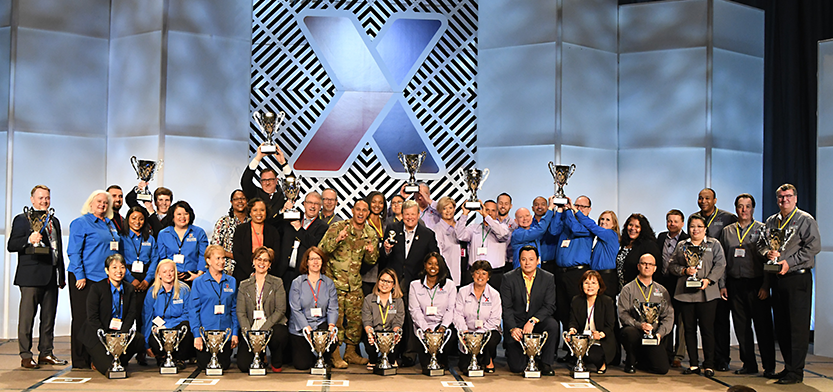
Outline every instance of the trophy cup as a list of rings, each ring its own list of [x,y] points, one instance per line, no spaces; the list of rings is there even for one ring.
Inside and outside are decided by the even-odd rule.
[[[298,196],[300,191],[300,178],[290,174],[284,177],[282,188],[287,200],[294,202]],[[282,215],[285,220],[297,220],[301,219],[301,215],[299,211],[293,207],[292,209],[285,211]]]
[[[374,370],[375,374],[386,376],[391,375],[395,375],[397,370],[393,368],[388,359],[388,354],[393,352],[395,345],[398,344],[401,338],[401,333],[398,329],[397,331],[374,331],[373,333],[376,349],[381,354],[381,358],[378,364]]]
[[[133,168],[137,175],[138,179],[146,183],[151,181],[156,171],[162,164],[162,160],[155,161],[147,160],[137,160],[136,156],[132,156],[130,160]],[[140,201],[152,201],[153,199],[152,195],[146,185],[143,190],[136,188],[136,199]]]
[[[274,133],[277,131],[276,126],[279,127],[285,117],[285,113],[282,110],[277,117],[271,112],[267,112],[263,115],[259,112],[254,112],[253,117],[263,133],[266,135],[266,141],[260,146],[261,153],[266,154],[273,154],[277,152],[277,146],[274,140]]]
[[[396,232],[392,230],[391,229],[388,233],[388,238],[385,239],[385,241],[392,245],[396,244],[397,242],[395,238],[396,236]]]
[[[519,342],[522,346],[525,353],[529,359],[528,364],[524,372],[524,378],[541,378],[541,373],[535,362],[535,358],[544,346],[548,337],[548,333],[546,331],[541,334],[535,333],[523,334],[523,338],[521,342]]]
[[[409,176],[408,182],[404,188],[404,192],[412,194],[419,192],[419,186],[415,179],[415,175],[419,170],[426,156],[426,152],[424,151],[419,154],[404,154],[400,151],[398,154],[399,159]]]
[[[272,336],[272,330],[248,330],[243,336],[249,347],[249,352],[254,353],[254,357],[249,369],[249,376],[266,376],[266,370],[260,358],[260,354],[263,353],[265,358],[265,349]],[[274,352],[272,355],[276,355]]]
[[[120,356],[123,355],[135,336],[135,330],[131,330],[128,332],[116,332],[106,333],[100,328],[97,333],[99,339],[104,346],[108,355],[112,355],[114,358],[113,362],[108,372],[108,379],[119,379],[126,378],[125,368],[120,363]]]
[[[491,336],[491,331],[486,331],[484,332],[458,332],[458,337],[463,344],[464,354],[471,354],[471,360],[467,369],[468,377],[481,377],[484,375],[484,371],[479,367],[476,356],[482,354],[486,344]]]
[[[574,172],[576,167],[574,163],[569,166],[563,165],[557,165],[550,161],[548,165],[556,187],[554,203],[557,205],[565,205],[567,202],[566,195],[564,194],[563,187],[567,184],[567,180],[571,177]]]
[[[164,361],[159,370],[160,374],[177,374],[178,370],[173,359],[173,351],[177,350],[180,343],[188,330],[188,326],[182,325],[179,329],[175,329],[155,328],[157,327],[152,328],[151,333],[159,345],[166,353],[165,361]]]
[[[660,311],[665,305],[665,300],[663,299],[661,303],[653,302],[640,302],[636,299],[634,299],[634,306],[637,313],[640,317],[642,321],[650,325],[655,328],[658,320]],[[643,333],[642,345],[651,346],[659,345],[659,339],[653,335],[653,330]]]
[[[327,375],[328,369],[324,359],[324,353],[329,349],[331,345],[337,341],[337,335],[338,329],[334,327],[332,333],[327,331],[317,330],[309,332],[305,328],[302,331],[306,339],[311,346],[312,352],[316,354],[318,359],[314,365],[310,370],[310,374],[315,375]]]
[[[481,206],[477,196],[477,191],[481,189],[483,184],[487,179],[490,172],[488,168],[481,170],[472,168],[468,170],[464,170],[466,186],[471,190],[471,197],[464,203],[464,207],[469,210],[479,210]]]
[[[583,358],[587,353],[589,349],[595,342],[591,335],[581,335],[575,334],[571,336],[566,330],[562,335],[573,356],[577,358],[576,366],[571,371],[571,376],[575,379],[589,379],[589,372],[585,367],[583,363]]]
[[[766,228],[765,226],[762,230],[758,245],[761,250],[765,254],[772,250],[783,252],[787,244],[795,233],[795,228],[791,227],[786,229],[774,228]],[[775,260],[767,260],[763,268],[764,272],[775,273],[781,272],[781,265]]]
[[[232,333],[230,328],[223,330],[206,330],[202,327],[200,327],[200,334],[202,338],[205,346],[211,354],[211,358],[205,370],[205,374],[208,376],[223,376],[223,369],[217,357],[218,352],[222,352],[225,344],[230,338]]]
[[[25,217],[26,217],[30,224],[31,229],[35,232],[41,233],[44,227],[48,225],[54,213],[53,207],[46,211],[37,210],[24,205],[23,212]],[[50,254],[50,249],[42,240],[30,247],[26,247],[25,253],[29,254]]]
[[[688,267],[696,267],[698,270],[702,268],[702,257],[705,251],[705,247],[701,245],[695,245],[691,243],[685,244],[684,256]],[[702,281],[697,278],[697,273],[694,274],[686,279],[686,288],[702,288]]]
[[[416,333],[417,337],[424,347],[426,352],[430,354],[431,356],[429,363],[423,373],[429,376],[440,376],[444,375],[444,370],[439,364],[437,358],[437,352],[442,353],[443,348],[451,337],[451,331],[447,328],[443,333],[437,332],[427,331],[417,328]]]

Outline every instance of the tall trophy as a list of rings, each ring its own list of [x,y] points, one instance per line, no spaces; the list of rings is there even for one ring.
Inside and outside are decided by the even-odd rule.
[[[138,179],[146,183],[151,181],[157,169],[162,166],[162,160],[155,161],[149,160],[137,160],[136,156],[132,156],[130,160],[133,168],[137,175]],[[136,199],[140,201],[152,201],[153,199],[151,192],[148,189],[146,185],[143,189],[136,188]]]
[[[765,228],[762,229],[761,236],[759,237],[758,246],[764,254],[772,250],[783,252],[787,244],[793,236],[796,230],[793,226],[786,229],[774,228]],[[767,260],[763,268],[764,271],[770,273],[778,273],[781,269],[781,265],[777,263],[777,260]]]
[[[126,378],[126,373],[125,369],[120,362],[120,356],[123,355],[135,336],[135,329],[128,332],[116,332],[106,333],[100,328],[97,333],[99,339],[104,346],[108,355],[114,356],[113,362],[107,373],[109,379],[121,379]]]
[[[321,330],[315,330],[309,333],[306,329],[302,329],[304,336],[310,345],[313,353],[316,354],[318,359],[311,369],[309,374],[316,375],[327,375],[328,369],[324,359],[324,353],[329,350],[330,346],[336,342],[338,329],[334,327],[332,333]]]
[[[54,213],[53,207],[48,210],[37,210],[24,205],[23,212],[25,217],[26,217],[30,224],[31,229],[35,232],[42,233],[44,227],[48,225]],[[50,249],[42,240],[30,247],[26,247],[25,253],[30,254],[50,254]]]
[[[422,164],[426,156],[426,152],[424,151],[419,154],[405,154],[401,152],[398,153],[399,160],[409,175],[409,179],[408,182],[404,188],[404,192],[411,194],[419,192],[419,186],[415,178],[415,174],[419,171]]]
[[[188,331],[188,327],[183,325],[178,329],[170,329],[153,327],[151,333],[159,345],[166,353],[165,359],[159,370],[160,374],[177,374],[178,370],[173,358],[173,351],[177,350],[180,343]]]
[[[523,338],[521,342],[519,342],[522,346],[525,353],[528,357],[528,364],[524,372],[524,378],[541,378],[541,373],[535,362],[535,357],[539,354],[547,340],[548,334],[546,331],[540,334],[536,333],[523,334]]]
[[[484,371],[479,366],[477,360],[477,356],[481,354],[485,348],[486,344],[491,336],[491,331],[487,331],[483,332],[458,332],[458,338],[463,344],[464,354],[471,354],[471,360],[467,370],[468,377],[481,377],[484,375]]]
[[[447,329],[443,332],[427,331],[417,328],[416,332],[416,336],[422,344],[427,354],[428,352],[431,356],[429,363],[423,373],[429,376],[440,376],[444,375],[444,370],[439,364],[437,358],[437,352],[442,353],[444,347],[451,337],[451,330]]]
[[[223,330],[206,330],[202,327],[200,327],[200,334],[206,347],[211,354],[211,358],[205,370],[205,374],[208,376],[223,376],[223,369],[217,357],[218,352],[222,352],[224,346],[231,336],[232,332],[230,328]]]
[[[272,330],[250,330],[245,332],[243,336],[249,347],[249,352],[253,352],[254,356],[248,372],[250,376],[266,376],[266,370],[264,365],[260,358],[260,354],[263,353],[265,358],[265,350],[272,336]],[[271,355],[281,355],[281,353],[274,353]]]
[[[557,205],[564,205],[568,202],[565,194],[562,188],[567,184],[567,180],[571,177],[575,170],[576,166],[574,163],[569,166],[563,165],[557,165],[550,161],[548,165],[556,187],[555,197],[553,202]]]
[[[266,141],[260,146],[261,153],[266,154],[273,154],[277,152],[277,145],[274,140],[274,135],[285,117],[285,113],[282,111],[276,116],[271,112],[265,112],[265,114],[261,114],[261,112],[257,112],[253,113],[253,117],[263,133],[266,135]]]
[[[571,371],[571,376],[575,379],[589,379],[589,372],[584,365],[583,360],[590,348],[595,342],[592,335],[576,334],[571,335],[565,330],[562,335],[564,340],[571,352],[573,356],[577,358],[576,364]]]
[[[665,306],[665,301],[663,298],[662,302],[640,302],[636,299],[634,299],[634,307],[641,320],[655,328],[657,327],[657,323],[661,309]],[[653,330],[643,333],[642,341],[642,345],[651,346],[659,345],[659,339],[653,335]]]
[[[684,255],[687,267],[694,267],[699,270],[702,269],[702,257],[706,248],[702,245],[696,245],[689,243],[685,245]],[[696,271],[695,274],[690,276],[686,280],[686,288],[702,288],[702,281],[697,276]]]
[[[481,207],[480,202],[477,196],[477,191],[481,189],[483,184],[487,179],[490,172],[488,168],[481,170],[473,168],[467,170],[463,170],[466,187],[472,192],[469,198],[464,204],[464,207],[469,210],[479,210]]]
[[[294,203],[300,192],[300,177],[296,177],[291,174],[284,176],[282,187],[285,196],[288,201],[292,201]],[[293,207],[282,214],[283,218],[286,220],[297,220],[301,219],[301,215],[299,211]]]
[[[378,364],[374,370],[375,374],[386,376],[391,375],[395,375],[397,370],[390,363],[388,359],[388,355],[393,352],[395,345],[399,343],[402,335],[399,329],[396,331],[374,331],[373,333],[376,349],[381,354],[381,358]]]

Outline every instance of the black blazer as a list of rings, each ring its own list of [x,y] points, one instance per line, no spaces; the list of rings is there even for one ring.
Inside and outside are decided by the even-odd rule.
[[[82,342],[89,347],[101,344],[97,335],[97,330],[102,329],[106,332],[113,332],[116,330],[110,330],[109,327],[112,316],[113,301],[109,279],[105,279],[91,285],[86,304],[87,318],[82,330]],[[123,306],[123,315],[121,329],[118,331],[125,332],[130,330],[134,323],[136,316],[137,302],[133,286],[123,281],[121,287],[123,292],[122,296]]]
[[[276,259],[272,267],[278,277],[283,277],[289,269],[289,262],[293,249],[294,242],[299,240],[296,263],[296,271],[300,264],[302,256],[310,247],[318,245],[329,227],[324,220],[316,218],[306,230],[302,227],[296,231],[290,222],[282,219],[278,227],[278,231],[281,239],[279,254],[276,254]],[[291,282],[298,275],[296,274],[288,281]],[[303,215],[301,222],[303,224]]]
[[[241,178],[241,187],[246,197],[250,200],[255,197],[262,199],[266,203],[268,215],[266,222],[276,227],[280,216],[280,210],[283,208],[286,201],[279,182],[275,192],[272,197],[261,188],[254,184],[255,175],[255,171],[250,169],[247,164]],[[234,261],[239,262],[236,257]]]
[[[638,277],[638,266],[639,258],[644,254],[649,253],[653,255],[656,261],[661,262],[662,258],[660,249],[657,245],[656,240],[649,239],[633,247],[623,261],[623,271],[624,285]]]
[[[666,240],[668,236],[668,233],[669,232],[665,231],[660,233],[657,237],[657,239],[656,243],[658,247],[660,250],[660,255],[662,254],[662,250],[664,246]],[[679,237],[679,241],[683,241],[689,238],[690,236],[683,230],[682,230]]]
[[[252,235],[251,222],[247,222],[237,226],[233,239],[233,248],[232,252],[236,263],[234,270],[233,275],[238,285],[243,281],[249,278],[254,271],[252,260]],[[280,255],[281,239],[280,234],[276,228],[268,224],[264,224],[263,245],[272,249],[276,255]],[[273,265],[270,271],[271,275],[277,276],[276,269],[273,260]]]
[[[597,331],[604,332],[605,337],[599,342],[605,354],[605,361],[608,365],[613,361],[617,347],[617,343],[614,330],[617,321],[614,302],[609,296],[602,294],[597,296],[595,303],[593,319]],[[587,312],[587,304],[585,294],[580,294],[573,297],[571,305],[570,320],[567,328],[574,328],[579,334],[583,332],[588,317]]]
[[[57,282],[59,287],[63,287],[65,283],[65,271],[60,222],[56,217],[52,217],[57,247],[58,247],[56,265],[54,266],[51,252],[47,254],[26,254],[25,250],[32,245],[27,241],[33,231],[27,218],[23,214],[19,214],[13,219],[12,229],[7,246],[8,252],[18,252],[17,268],[14,280],[14,285],[28,287],[45,286],[49,284],[53,274],[57,273]],[[45,235],[43,241],[47,246],[51,246],[50,242]]]
[[[379,269],[392,268],[398,273],[401,287],[406,292],[411,281],[418,278],[418,274],[422,271],[425,258],[430,252],[439,252],[439,250],[434,232],[421,224],[417,224],[414,239],[409,251],[407,259],[405,256],[405,244],[404,222],[400,221],[393,224],[387,228],[383,235],[382,241],[388,238],[388,232],[393,231],[396,233],[395,237],[396,241],[390,253],[386,255],[383,249],[381,252],[382,256],[382,262]]]
[[[670,269],[666,275],[662,273],[663,268],[662,251],[665,245],[665,241],[668,236],[668,232],[666,231],[659,233],[656,243],[659,250],[660,257],[657,260],[657,268],[653,276],[653,280],[660,282],[670,293],[674,293],[678,276],[671,274]],[[680,243],[691,237],[683,230],[681,230],[679,238]],[[672,262],[669,257],[669,264]]]
[[[514,328],[521,328],[530,318],[535,317],[540,321],[552,317],[555,311],[555,286],[553,274],[538,268],[533,283],[530,298],[529,311],[526,311],[527,294],[522,269],[518,267],[504,275],[500,290],[503,314],[504,329],[507,333]]]

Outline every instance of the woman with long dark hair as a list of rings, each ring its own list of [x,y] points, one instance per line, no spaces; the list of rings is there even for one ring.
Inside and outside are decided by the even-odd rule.
[[[656,242],[656,236],[649,222],[645,216],[639,213],[634,213],[629,216],[622,227],[622,232],[620,238],[620,246],[616,261],[616,265],[619,281],[618,289],[616,291],[617,295],[626,282],[634,280],[638,274],[637,266],[641,256],[647,253],[652,254],[656,260],[661,260],[661,255],[660,250]]]
[[[419,275],[419,279],[410,282],[408,307],[415,330],[420,329],[427,332],[445,332],[446,329],[451,328],[454,320],[454,310],[457,292],[454,282],[450,279],[447,265],[443,256],[437,252],[431,252],[426,257],[423,263],[423,268]],[[443,353],[438,355],[439,363],[445,367],[449,351],[455,346],[450,342]],[[419,355],[423,370],[427,367],[430,357],[423,351]]]
[[[233,252],[233,239],[237,226],[249,221],[248,200],[242,190],[237,189],[231,193],[230,200],[231,205],[227,214],[218,219],[214,227],[214,230],[209,244],[222,246],[225,251],[225,273],[229,275],[233,275],[235,264]]]

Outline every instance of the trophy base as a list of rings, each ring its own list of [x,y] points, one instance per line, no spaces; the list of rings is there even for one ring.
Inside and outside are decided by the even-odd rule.
[[[697,281],[693,281],[687,280],[686,281],[685,287],[690,288],[701,288],[702,286],[702,282],[698,280]]]
[[[562,206],[567,204],[568,201],[567,198],[556,197],[553,199],[553,203],[556,205]]]
[[[587,371],[578,372],[573,370],[571,370],[571,377],[574,379],[589,379],[591,374]]]
[[[136,196],[136,200],[144,202],[145,201],[152,201],[152,195],[146,194],[137,194]]]
[[[266,154],[273,154],[277,152],[277,148],[276,145],[264,145],[260,146],[261,153]]]
[[[249,372],[249,376],[265,376],[266,374],[266,369],[260,368],[262,369],[250,369]]]
[[[175,367],[160,367],[159,369],[159,373],[162,374],[176,374],[178,373],[178,369]]]
[[[444,369],[424,369],[422,373],[428,376],[443,376],[444,374]]]
[[[771,273],[779,273],[781,270],[781,265],[779,264],[764,264],[763,269],[764,272]]]
[[[481,368],[481,370],[468,370],[467,372],[467,376],[470,377],[484,377],[484,372]]]
[[[206,376],[222,376],[223,374],[223,369],[221,368],[219,369],[205,369],[205,372]]]
[[[464,207],[469,210],[480,210],[481,206],[479,202],[473,201],[468,201],[464,203]]]
[[[539,371],[524,371],[524,378],[541,378],[541,372]]]
[[[43,246],[32,246],[30,247],[26,247],[25,249],[25,253],[28,254],[49,254],[50,252],[50,248]],[[780,270],[780,265],[779,268]]]
[[[298,211],[287,211],[282,214],[283,219],[286,220],[300,220],[301,216],[300,212]]]
[[[328,369],[326,368],[311,368],[310,373],[312,375],[321,375],[326,376],[328,373]]]
[[[659,345],[659,339],[655,338],[642,338],[642,345],[645,346],[655,346]]]
[[[373,372],[378,375],[387,376],[394,375],[398,372],[396,368],[385,369],[375,368]]]
[[[111,379],[122,379],[126,378],[126,372],[124,371],[119,371],[115,372],[113,371],[109,371],[108,374],[108,378]]]
[[[419,191],[419,186],[417,185],[406,185],[404,188],[404,192],[409,194],[418,193]]]

